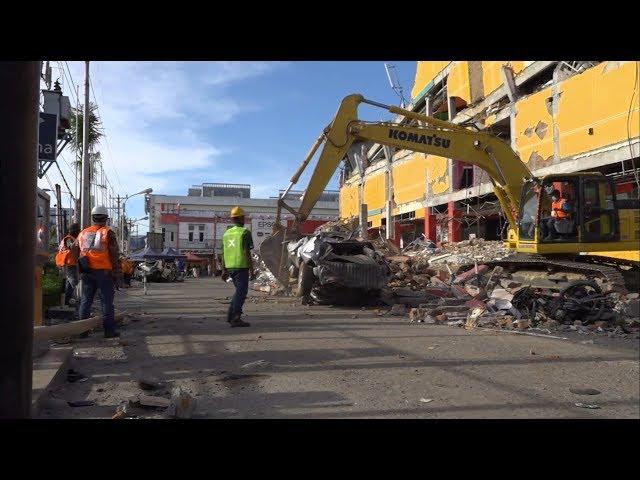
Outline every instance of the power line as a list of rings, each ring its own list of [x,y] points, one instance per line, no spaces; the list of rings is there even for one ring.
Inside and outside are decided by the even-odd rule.
[[[115,162],[114,162],[105,126],[102,120],[102,129],[101,127],[109,155],[109,158],[112,164],[113,170],[116,176],[116,178],[121,189],[123,188],[122,185]],[[96,108],[101,119],[102,117],[98,103],[97,97],[93,88],[93,82],[90,78],[90,88],[96,103]]]
[[[66,67],[69,74],[69,77],[71,81],[71,83],[73,87],[74,93],[76,90],[76,86],[74,81],[67,61],[64,61],[64,63]]]
[[[58,68],[62,73],[63,77],[65,81],[71,83],[68,88],[71,89],[71,85],[74,85],[74,83],[72,77],[68,78],[64,69],[62,65],[62,62],[58,61]],[[76,103],[78,102],[76,93],[74,88],[72,92],[74,97],[76,101]]]

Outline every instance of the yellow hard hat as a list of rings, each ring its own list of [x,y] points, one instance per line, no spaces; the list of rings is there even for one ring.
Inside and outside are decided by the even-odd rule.
[[[245,212],[244,211],[241,207],[237,206],[233,208],[232,207],[230,217],[232,218],[243,217],[245,216]]]

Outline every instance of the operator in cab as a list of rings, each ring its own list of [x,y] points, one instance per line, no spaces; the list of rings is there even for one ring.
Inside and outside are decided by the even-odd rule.
[[[543,241],[551,241],[557,239],[557,232],[555,228],[555,224],[557,220],[565,219],[569,216],[571,209],[567,200],[561,197],[559,190],[554,189],[551,193],[550,215],[542,218],[540,222],[540,235]]]

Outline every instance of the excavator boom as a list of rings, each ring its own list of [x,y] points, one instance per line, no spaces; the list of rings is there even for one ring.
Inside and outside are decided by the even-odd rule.
[[[362,95],[354,94],[344,98],[332,122],[324,129],[291,179],[290,183],[278,202],[278,210],[273,235],[261,244],[261,256],[274,275],[284,283],[287,273],[283,268],[284,242],[296,237],[299,224],[307,218],[338,166],[354,142],[369,141],[403,150],[408,150],[460,160],[477,166],[487,172],[493,184],[495,192],[511,228],[516,231],[516,220],[523,184],[534,179],[532,174],[511,148],[498,138],[483,132],[475,132],[451,123],[396,107],[382,104],[365,99]],[[403,116],[410,121],[405,125],[387,122],[367,122],[357,119],[357,108],[363,102]],[[286,204],[284,199],[289,190],[298,180],[322,144],[322,149],[299,207],[295,209]],[[288,233],[280,224],[282,207],[295,216],[293,228]]]

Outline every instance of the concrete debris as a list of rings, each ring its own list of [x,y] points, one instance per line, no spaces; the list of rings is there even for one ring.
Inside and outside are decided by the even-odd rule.
[[[167,399],[161,397],[139,394],[133,396],[129,398],[129,404],[136,407],[149,408],[166,408],[170,406],[170,401]]]
[[[259,360],[252,362],[248,363],[241,366],[242,369],[251,369],[267,367],[271,364],[268,362],[264,360]]]
[[[167,413],[169,417],[180,419],[186,419],[191,418],[195,410],[197,404],[197,400],[193,394],[181,386],[173,388],[171,400]]]
[[[601,393],[601,392],[595,389],[591,388],[569,388],[570,392],[579,395],[597,395]]]
[[[68,401],[67,404],[71,407],[77,407],[94,406],[96,402],[89,400],[77,400],[73,401]]]
[[[163,383],[156,378],[148,376],[141,376],[138,380],[138,384],[142,390],[156,390],[164,387],[164,383]]]
[[[404,304],[398,303],[394,305],[393,305],[391,309],[390,314],[394,316],[402,316],[406,315],[406,307]]]
[[[392,309],[386,313],[402,317],[408,312],[410,322],[432,324],[446,323],[466,328],[493,327],[520,332],[535,330],[546,332],[574,330],[582,335],[603,334],[622,336],[640,333],[640,296],[636,293],[624,294],[614,291],[605,279],[586,280],[570,272],[556,271],[543,274],[539,281],[532,281],[527,273],[513,272],[500,266],[489,266],[489,262],[507,259],[514,253],[501,241],[487,241],[481,238],[474,238],[460,242],[437,245],[422,236],[401,249],[390,240],[379,238],[367,242],[361,241],[357,218],[346,221],[328,222],[319,227],[314,234],[290,245],[289,252],[299,259],[312,259],[311,265],[323,263],[362,267],[368,264],[370,269],[389,270],[381,291],[377,288],[362,289],[361,296],[348,295],[349,299],[357,298],[360,303],[385,304]],[[313,269],[316,283],[309,298],[304,301],[335,305],[346,302],[344,284],[334,288],[329,285],[340,280],[351,288],[367,276],[379,280],[379,275],[348,275],[315,265]],[[260,273],[251,288],[272,294],[283,292],[275,278],[259,261]],[[450,306],[460,306],[460,309],[442,309]]]
[[[250,288],[255,291],[259,291],[273,295],[278,295],[284,293],[284,288],[279,283],[274,275],[270,271],[257,253],[252,253],[254,263],[257,273],[255,278],[250,285]]]

